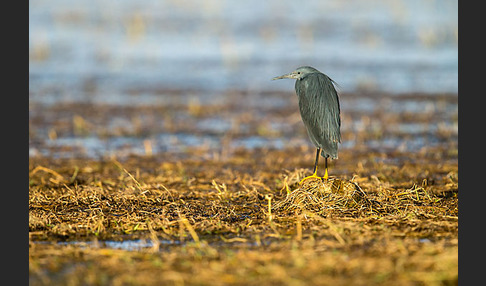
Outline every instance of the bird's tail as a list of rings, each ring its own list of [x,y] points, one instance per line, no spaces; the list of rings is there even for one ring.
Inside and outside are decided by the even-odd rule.
[[[325,144],[327,145],[322,147],[321,156],[325,158],[338,159],[338,144],[337,142],[333,142],[329,144]]]

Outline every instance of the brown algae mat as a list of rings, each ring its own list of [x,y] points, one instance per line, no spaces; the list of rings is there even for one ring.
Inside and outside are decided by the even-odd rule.
[[[240,150],[224,158],[171,160],[163,157],[135,156],[122,161],[115,158],[97,159],[59,159],[32,157],[29,164],[29,277],[31,285],[248,285],[390,285],[456,285],[458,277],[458,173],[456,152],[430,149],[410,154],[343,151],[336,163],[330,165],[331,178],[327,181],[309,179],[299,186],[299,181],[311,171],[307,167],[314,151],[309,150]],[[118,242],[137,241],[147,242],[144,247],[133,249],[108,247],[106,241]],[[301,157],[288,154],[310,154]]]

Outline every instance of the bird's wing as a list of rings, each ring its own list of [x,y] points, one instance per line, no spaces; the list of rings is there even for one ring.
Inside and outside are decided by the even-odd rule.
[[[299,95],[299,104],[301,111],[302,118],[307,127],[314,137],[319,140],[323,139],[333,142],[341,142],[340,127],[340,107],[338,95],[333,83],[332,79],[321,73],[314,73],[308,75],[298,87],[296,84],[296,91]]]

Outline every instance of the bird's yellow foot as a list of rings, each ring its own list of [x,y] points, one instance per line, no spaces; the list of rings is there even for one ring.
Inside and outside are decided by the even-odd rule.
[[[328,172],[326,168],[324,176],[322,177],[317,176],[317,172],[314,173],[310,176],[308,176],[302,179],[299,183],[301,186],[303,182],[308,179],[313,178],[317,178],[323,180],[321,179],[328,180]]]
[[[302,179],[299,183],[301,186],[303,182],[308,179],[313,178],[322,178],[318,176],[317,176],[315,172],[314,174],[313,174],[310,176],[308,176]]]

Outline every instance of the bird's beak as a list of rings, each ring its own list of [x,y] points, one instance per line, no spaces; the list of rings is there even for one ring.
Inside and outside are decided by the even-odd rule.
[[[273,78],[272,80],[282,79],[287,78],[294,78],[293,76],[293,72],[279,76]]]

